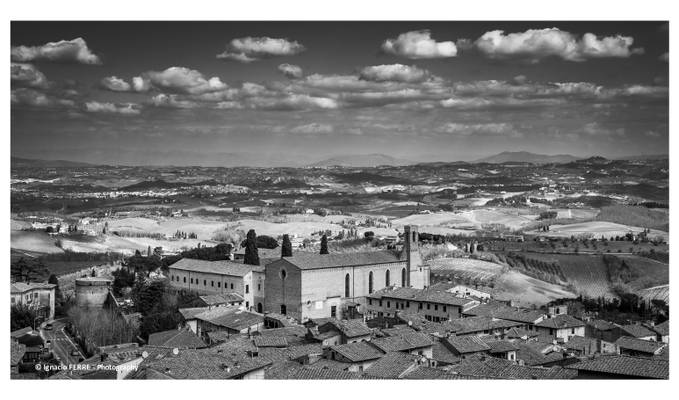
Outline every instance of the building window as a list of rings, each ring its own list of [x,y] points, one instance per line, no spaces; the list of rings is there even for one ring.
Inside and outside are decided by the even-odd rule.
[[[246,301],[246,310],[249,309],[249,302]]]
[[[422,303],[418,303],[418,310],[422,310],[423,306],[423,305]]]
[[[287,273],[285,269],[281,269],[280,274],[281,279],[284,280],[286,279],[287,275]]]
[[[427,310],[429,310],[431,305],[428,303],[427,306]]]
[[[258,283],[257,288],[258,291],[261,291],[261,284]]]
[[[194,279],[192,278],[191,277],[191,282],[189,283],[193,284],[194,283]]]
[[[234,285],[232,282],[230,285],[230,289],[234,289]]]
[[[401,285],[402,287],[406,287],[406,270],[404,267],[401,272]]]
[[[447,312],[447,308],[444,304],[443,308],[443,312]]]
[[[206,280],[204,278],[204,286],[207,286]]]
[[[379,305],[381,308],[383,304],[382,301],[383,300],[379,300]]]
[[[438,305],[434,305],[434,310],[437,311],[438,311]]]
[[[347,274],[345,276],[345,297],[350,297],[350,276],[351,275]]]
[[[183,277],[183,283],[186,283],[186,277]]]
[[[263,308],[262,303],[258,303],[257,306],[257,311],[258,313],[262,313],[263,312]]]
[[[218,288],[221,288],[221,282],[218,282],[218,286],[217,284]]]
[[[248,294],[249,292],[249,285],[245,285],[245,293]]]
[[[406,307],[409,308],[410,306],[410,304],[408,300],[406,303]]]
[[[390,301],[387,301],[387,308],[390,308]]]
[[[332,318],[336,318],[337,312],[337,307],[333,305],[332,307],[331,305],[331,316]]]
[[[388,269],[385,273],[385,285],[386,287],[390,286],[390,272]]]
[[[372,299],[368,299],[369,306],[370,305],[372,305]]]
[[[211,286],[214,287],[214,281],[211,281]]]
[[[280,312],[282,315],[286,315],[287,311],[286,306],[285,304],[281,304],[280,307]]]
[[[373,293],[373,273],[371,270],[369,273],[369,289],[368,287],[369,294]]]

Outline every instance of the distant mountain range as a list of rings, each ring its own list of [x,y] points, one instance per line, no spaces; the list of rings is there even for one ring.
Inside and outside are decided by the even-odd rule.
[[[522,162],[538,164],[557,163],[565,163],[574,161],[580,158],[568,154],[550,155],[532,153],[524,151],[512,152],[507,151],[495,155],[474,161],[476,163],[501,163]]]
[[[334,166],[357,167],[373,167],[381,165],[399,166],[406,165],[415,164],[415,162],[408,160],[396,158],[385,154],[367,154],[363,155],[360,154],[356,155],[347,155],[337,156],[313,163],[308,166],[313,167],[325,167]]]
[[[95,165],[91,164],[82,162],[76,162],[64,160],[50,160],[32,159],[16,157],[11,157],[11,168],[27,168],[31,167],[44,168],[65,168],[86,167],[90,167]]]

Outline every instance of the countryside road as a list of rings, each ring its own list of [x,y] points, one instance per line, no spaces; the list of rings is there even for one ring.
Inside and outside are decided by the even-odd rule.
[[[74,364],[78,363],[80,358],[85,358],[81,351],[68,335],[64,331],[66,324],[66,319],[60,319],[53,321],[51,330],[41,328],[41,334],[46,341],[50,341],[49,347],[57,359],[63,364]],[[75,350],[79,353],[75,356],[70,354]]]

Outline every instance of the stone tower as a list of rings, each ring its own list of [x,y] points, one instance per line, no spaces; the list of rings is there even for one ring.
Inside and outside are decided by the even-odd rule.
[[[408,225],[404,227],[404,250],[406,254],[406,275],[407,279],[406,286],[411,287],[411,271],[417,271],[422,265],[422,261],[419,250],[419,234],[417,225]]]

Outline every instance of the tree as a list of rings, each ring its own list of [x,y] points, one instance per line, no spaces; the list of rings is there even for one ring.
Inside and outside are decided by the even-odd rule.
[[[320,255],[321,254],[328,254],[328,249],[327,236],[325,235],[323,235],[321,239]]]
[[[15,281],[23,282],[40,281],[44,280],[46,276],[48,276],[49,272],[46,266],[41,261],[34,259],[28,259],[21,257],[20,259],[12,263],[10,269],[11,278]]]
[[[257,248],[259,248],[274,249],[278,247],[278,243],[276,239],[270,236],[264,235],[259,235],[261,236],[257,236],[256,245],[257,243]]]
[[[292,256],[292,245],[288,234],[284,234],[283,237],[281,252],[281,257],[288,257]]]
[[[250,229],[247,234],[245,242],[245,246],[244,264],[253,265],[260,265],[257,247],[257,236],[254,229]]]
[[[367,231],[365,232],[364,233],[364,238],[368,240],[373,240],[375,235],[373,231]]]
[[[13,331],[24,328],[30,326],[32,328],[36,317],[35,313],[27,307],[20,305],[15,305],[11,307],[10,322],[11,320],[11,331]]]
[[[113,289],[114,295],[118,296],[122,296],[122,289],[126,287],[132,287],[135,282],[135,274],[132,272],[130,272],[126,269],[119,268],[112,273],[114,278],[113,283]]]

